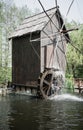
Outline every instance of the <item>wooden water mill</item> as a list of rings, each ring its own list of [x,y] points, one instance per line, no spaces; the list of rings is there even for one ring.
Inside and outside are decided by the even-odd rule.
[[[59,93],[63,83],[63,77],[65,77],[66,60],[65,55],[66,49],[66,45],[69,41],[70,39],[63,21],[58,5],[57,7],[55,7],[46,11],[44,10],[43,12],[33,16],[26,18],[23,22],[9,38],[10,42],[11,40],[12,50],[12,80],[11,87],[15,89],[16,93],[18,90],[19,92],[24,91],[22,92],[26,91],[27,93],[28,89],[30,89],[32,94],[33,93],[35,89],[37,97],[45,98],[45,99],[49,97],[58,93]]]

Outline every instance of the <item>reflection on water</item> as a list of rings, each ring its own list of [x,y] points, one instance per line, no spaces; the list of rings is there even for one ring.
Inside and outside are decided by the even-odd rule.
[[[7,130],[5,129],[9,130],[9,123],[8,125],[9,116],[8,116],[10,113],[11,112],[10,107],[10,101],[6,100],[6,98],[2,97],[0,97],[0,130]]]
[[[57,96],[50,100],[47,100],[33,99],[26,96],[14,96],[0,97],[0,130],[82,130],[83,128],[83,105],[82,98],[76,97],[77,96],[72,96],[68,94],[69,95],[61,95]],[[74,98],[73,99],[73,100],[70,99]]]

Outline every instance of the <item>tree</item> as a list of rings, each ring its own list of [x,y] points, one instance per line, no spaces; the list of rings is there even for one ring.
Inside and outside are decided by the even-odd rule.
[[[79,30],[77,31],[70,32],[72,33],[70,35],[72,43],[76,48],[74,48],[71,44],[71,43],[67,45],[67,56],[69,68],[69,71],[67,68],[67,74],[73,75],[73,77],[77,77],[78,74],[79,76],[83,77],[83,68],[82,70],[83,66],[83,25],[81,25]],[[77,26],[77,23],[75,22],[71,22],[73,23],[68,24],[68,27],[72,28],[73,26]],[[80,67],[82,68],[77,71],[78,67],[79,69]],[[80,51],[80,52],[76,49],[77,47]]]

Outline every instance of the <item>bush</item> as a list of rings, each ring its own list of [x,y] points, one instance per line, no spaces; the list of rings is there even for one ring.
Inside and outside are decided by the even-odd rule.
[[[74,85],[73,80],[72,78],[66,78],[65,85],[66,88],[74,90],[72,89],[74,89]]]
[[[8,83],[6,82],[11,81],[11,68],[7,67],[9,68],[0,67],[0,84],[3,83]]]

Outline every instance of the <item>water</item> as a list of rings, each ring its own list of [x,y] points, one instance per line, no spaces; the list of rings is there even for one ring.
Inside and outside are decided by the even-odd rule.
[[[4,97],[0,97],[0,130],[82,130],[83,128],[83,100],[81,97],[73,95],[67,94],[61,94],[63,95],[56,96],[48,100],[42,100],[38,99],[30,98],[26,96],[14,96],[16,95]]]
[[[60,94],[62,95],[57,95],[53,97],[50,98],[50,100],[63,101],[74,101],[83,102],[83,98],[81,97],[76,96],[69,94]]]

